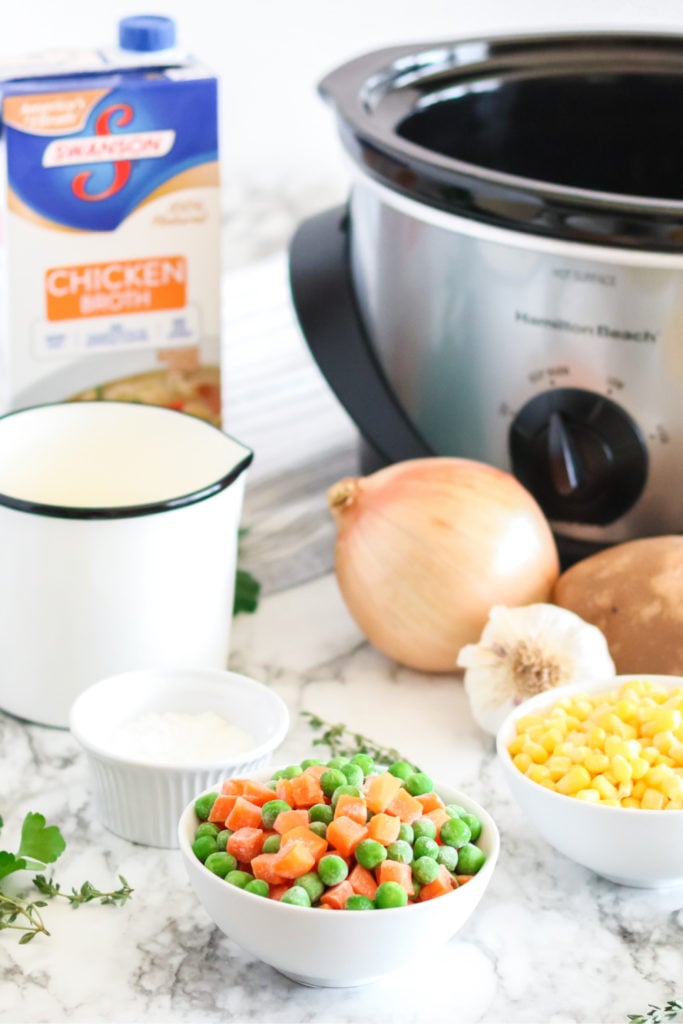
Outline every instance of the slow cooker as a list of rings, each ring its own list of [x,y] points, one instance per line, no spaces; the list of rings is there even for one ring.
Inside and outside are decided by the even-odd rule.
[[[336,114],[343,147],[353,163],[353,182],[347,206],[317,215],[299,226],[290,246],[290,277],[294,303],[305,337],[324,374],[379,460],[387,462],[436,453],[478,459],[511,471],[533,493],[549,518],[566,562],[602,546],[634,537],[683,531],[683,120],[683,35],[603,32],[501,37],[393,47],[361,56],[327,75],[319,89]]]

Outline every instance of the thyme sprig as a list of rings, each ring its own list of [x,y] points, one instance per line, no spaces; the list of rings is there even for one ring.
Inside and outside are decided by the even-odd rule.
[[[395,748],[382,746],[363,734],[351,729],[343,723],[331,723],[326,721],[310,711],[303,710],[299,713],[306,719],[311,728],[315,731],[324,730],[313,741],[314,746],[322,745],[327,747],[332,757],[343,756],[351,757],[359,753],[367,754],[380,763],[389,764],[399,761],[407,761],[412,764],[411,760],[405,757]]]
[[[67,899],[72,907],[76,908],[85,903],[97,900],[104,905],[116,905],[123,906],[131,896],[134,891],[122,874],[118,876],[122,886],[118,889],[107,892],[100,891],[88,881],[84,882],[79,889],[72,888],[70,893],[62,892],[59,883],[54,882],[52,878],[48,879],[43,875],[37,875],[32,882],[41,893],[51,898],[56,897]]]
[[[23,933],[19,941],[20,945],[31,941],[39,932],[49,937],[50,933],[45,926],[39,909],[47,905],[45,901],[24,902],[13,899],[0,891],[0,930],[7,929],[19,930]]]
[[[667,1021],[675,1020],[683,1010],[683,1001],[676,999],[667,1001],[663,1008],[652,1004],[648,1004],[650,1008],[645,1014],[627,1014],[627,1020],[633,1024],[662,1024]]]

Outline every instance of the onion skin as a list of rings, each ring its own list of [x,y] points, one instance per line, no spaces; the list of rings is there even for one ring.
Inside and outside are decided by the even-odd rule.
[[[557,550],[549,525],[536,501],[512,475],[486,464],[459,458],[437,457],[400,462],[364,478],[345,478],[330,488],[326,497],[338,529],[334,563],[338,585],[348,610],[369,641],[384,654],[402,664],[426,672],[454,672],[460,647],[478,640],[493,605],[519,606],[549,601],[560,570]]]

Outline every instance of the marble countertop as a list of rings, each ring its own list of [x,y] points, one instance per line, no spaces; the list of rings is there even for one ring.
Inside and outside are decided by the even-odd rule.
[[[219,1022],[372,1024],[626,1024],[627,1015],[683,995],[683,891],[626,890],[600,879],[560,856],[528,828],[506,789],[490,740],[475,727],[458,678],[422,676],[389,662],[368,646],[345,610],[331,571],[334,534],[324,497],[326,488],[341,476],[358,471],[356,433],[306,354],[288,304],[283,242],[293,223],[309,209],[290,205],[251,226],[248,250],[236,240],[225,283],[227,429],[257,450],[247,489],[240,563],[262,579],[265,595],[256,614],[235,620],[230,666],[265,682],[285,698],[293,723],[277,758],[286,762],[319,753],[301,709],[370,734],[376,742],[397,748],[438,779],[465,790],[490,810],[501,830],[502,851],[491,886],[465,928],[429,962],[363,989],[327,990],[304,989],[248,955],[215,928],[191,891],[179,852],[134,846],[103,829],[91,798],[85,758],[68,732],[22,723],[0,712],[1,846],[12,849],[25,813],[35,809],[60,826],[68,845],[54,872],[64,891],[87,880],[105,890],[123,874],[136,891],[125,907],[90,905],[74,910],[64,901],[52,900],[43,912],[51,934],[19,946],[16,933],[0,931],[0,1022]],[[317,208],[339,198],[320,194],[310,204]]]

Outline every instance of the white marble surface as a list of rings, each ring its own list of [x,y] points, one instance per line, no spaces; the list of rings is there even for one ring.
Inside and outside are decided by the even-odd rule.
[[[135,846],[110,834],[100,825],[89,792],[84,757],[68,733],[24,724],[0,714],[0,810],[6,822],[1,845],[10,845],[27,810],[39,810],[60,826],[69,844],[54,874],[66,889],[87,879],[104,888],[122,872],[136,891],[125,908],[90,905],[76,910],[52,903],[43,911],[51,933],[21,947],[11,932],[0,932],[0,1020],[7,1022],[291,1022],[426,1024],[570,1024],[626,1024],[626,1014],[679,995],[683,972],[683,890],[647,891],[619,888],[568,862],[529,830],[507,791],[490,742],[473,725],[461,684],[453,677],[424,677],[391,664],[365,644],[342,603],[330,574],[304,585],[268,596],[256,614],[236,620],[232,666],[264,680],[284,698],[292,712],[292,728],[278,756],[284,761],[313,754],[312,733],[298,713],[304,707],[329,720],[341,720],[402,751],[435,776],[468,791],[492,812],[501,830],[502,852],[490,889],[464,929],[428,963],[416,963],[414,970],[358,990],[316,990],[299,987],[243,952],[215,928],[190,891],[179,853]]]

